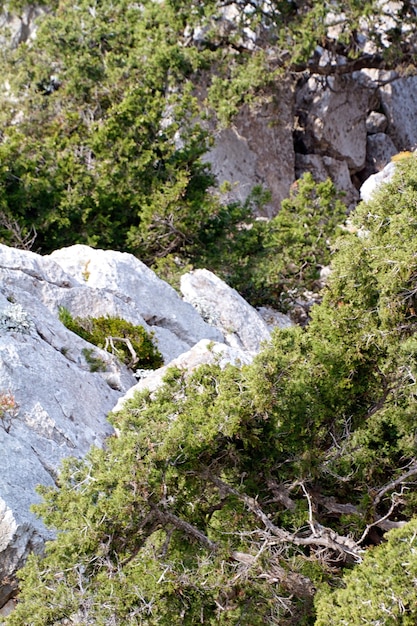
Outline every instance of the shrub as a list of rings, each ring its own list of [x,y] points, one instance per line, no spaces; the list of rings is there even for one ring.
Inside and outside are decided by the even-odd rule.
[[[73,318],[69,311],[61,306],[59,313],[60,321],[70,330],[89,342],[113,354],[130,369],[140,368],[147,369],[156,369],[163,364],[162,356],[153,343],[152,338],[143,327],[134,325],[121,318],[116,317],[82,318]]]
[[[14,395],[10,392],[0,392],[0,421],[6,433],[9,433],[10,431],[13,420],[18,416],[19,410],[19,406],[16,401]]]

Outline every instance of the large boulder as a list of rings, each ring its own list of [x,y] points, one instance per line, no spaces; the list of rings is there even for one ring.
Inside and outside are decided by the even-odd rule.
[[[181,277],[181,290],[186,301],[191,303],[206,321],[216,327],[225,338],[225,343],[232,347],[254,354],[259,352],[262,342],[270,340],[270,332],[266,323],[256,310],[243,299],[238,292],[230,287],[210,271],[203,269],[190,272]]]
[[[407,150],[414,149],[417,144],[417,127],[416,123],[417,111],[417,100],[416,96],[417,86],[417,76],[396,76],[392,80],[380,87],[380,94],[382,107],[388,120],[388,133],[396,146],[399,150]]]
[[[84,316],[113,315],[122,317],[131,323],[143,325],[147,330],[154,333],[158,346],[166,362],[187,351],[199,341],[204,338],[222,342],[224,338],[219,331],[206,323],[190,304],[184,302],[175,290],[162,280],[142,262],[131,254],[108,250],[97,250],[84,245],[76,245],[53,252],[49,257],[76,281],[83,289],[67,290],[58,303],[67,307],[73,315]]]
[[[350,78],[341,76],[327,77],[325,84],[320,76],[312,76],[298,92],[297,97],[297,110],[300,123],[303,127],[308,151],[332,157],[346,162],[350,172],[360,171],[365,166],[366,150],[366,122],[368,111],[370,107],[371,93],[367,88]]]
[[[228,200],[244,202],[255,185],[260,185],[267,188],[271,193],[271,202],[259,212],[259,216],[270,217],[277,214],[282,200],[288,196],[290,187],[294,180],[293,114],[294,92],[292,84],[277,87],[277,93],[270,97],[270,101],[251,107],[245,105],[233,120],[233,126],[216,131],[214,145],[205,157],[211,165],[212,170],[220,184],[226,181],[232,184],[228,196]]]

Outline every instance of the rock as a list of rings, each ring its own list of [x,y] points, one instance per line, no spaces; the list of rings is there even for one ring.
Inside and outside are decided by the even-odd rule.
[[[254,186],[261,185],[270,190],[272,198],[271,202],[256,214],[263,217],[272,217],[278,213],[281,201],[288,196],[290,187],[294,180],[294,152],[292,132],[293,128],[293,90],[291,84],[281,87],[277,87],[278,91],[270,102],[257,105],[253,108],[245,105],[233,120],[233,126],[217,131],[214,145],[205,158],[210,164],[220,184],[225,181],[230,182],[232,187],[228,195],[228,201],[245,201]]]
[[[147,374],[119,400],[113,412],[121,411],[126,401],[132,398],[136,392],[146,390],[153,392],[160,387],[167,372],[172,367],[176,367],[189,374],[203,364],[211,364],[216,363],[223,369],[229,364],[240,366],[248,364],[252,361],[252,356],[238,348],[233,348],[222,343],[212,342],[208,340],[202,340],[192,348],[192,349],[181,355],[166,366],[162,367]]]
[[[367,201],[371,199],[376,190],[378,190],[382,184],[389,182],[391,180],[395,170],[395,162],[390,162],[379,172],[370,176],[363,184],[360,189],[360,196],[363,201]]]
[[[36,19],[48,12],[48,8],[43,6],[27,5],[25,9],[21,10],[18,17],[6,11],[0,12],[0,46],[15,48],[20,44],[34,38],[36,31]]]
[[[380,171],[398,151],[391,139],[386,133],[376,133],[367,137],[367,158],[366,162],[365,175],[368,176]]]
[[[208,270],[202,269],[187,273],[181,277],[181,290],[186,301],[192,304],[205,320],[219,330],[225,336],[225,343],[232,347],[246,351],[252,354],[259,352],[262,342],[270,340],[270,334],[267,325],[255,309],[248,304],[237,292]]]
[[[371,111],[366,119],[366,130],[368,134],[384,133],[387,128],[388,124],[387,117],[383,114],[375,111]]]
[[[417,113],[417,100],[416,96],[417,86],[417,76],[411,76],[403,77],[399,76],[395,79],[380,87],[380,94],[382,106],[388,120],[389,125],[387,131],[399,151],[414,149],[417,145],[417,127],[416,123]]]
[[[35,296],[26,293],[24,298],[17,279],[12,286],[16,303],[9,303],[3,293],[10,288],[2,282],[0,300],[0,412],[2,416],[0,423],[0,474],[1,478],[0,497],[0,581],[10,581],[0,586],[0,606],[4,604],[14,592],[16,585],[13,577],[17,569],[21,567],[31,551],[41,552],[45,540],[52,536],[30,511],[30,505],[39,500],[34,490],[38,484],[53,485],[56,479],[57,469],[63,457],[84,455],[92,444],[100,445],[112,430],[105,417],[119,398],[134,382],[134,378],[108,354],[98,350],[118,379],[120,387],[117,391],[107,384],[104,373],[91,373],[82,352],[83,348],[92,348],[89,344],[66,329]]]
[[[289,316],[274,309],[268,306],[264,306],[256,309],[259,314],[265,322],[270,332],[276,328],[286,328],[294,326],[294,324]]]
[[[348,207],[354,207],[359,199],[359,195],[351,180],[350,173],[346,161],[339,160],[326,156],[321,156],[317,154],[296,154],[296,175],[298,179],[306,172],[310,172],[316,182],[323,182],[329,177],[335,185],[344,195],[343,200]]]
[[[98,250],[82,245],[76,245],[53,252],[49,257],[82,286],[82,289],[68,290],[64,297],[60,300],[60,304],[67,307],[73,315],[85,316],[87,310],[90,316],[106,315],[119,316],[134,324],[139,324],[155,334],[158,346],[166,363],[189,349],[203,338],[223,342],[223,337],[219,331],[205,323],[189,303],[184,302],[174,289],[157,277],[155,273],[133,255],[109,250]]]
[[[297,94],[297,111],[306,136],[304,140],[310,152],[318,153],[340,160],[346,161],[348,168],[353,173],[359,171],[364,167],[366,154],[366,120],[371,98],[369,90],[363,87],[351,78],[339,76],[327,78],[324,86],[320,76],[312,76]]]

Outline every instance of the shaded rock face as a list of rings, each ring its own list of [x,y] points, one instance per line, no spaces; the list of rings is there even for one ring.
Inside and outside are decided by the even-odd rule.
[[[243,364],[249,362],[263,340],[270,336],[267,326],[252,307],[212,274],[200,270],[200,286],[196,297],[213,307],[209,316],[221,320],[216,326],[210,325],[190,303],[184,302],[176,292],[133,256],[117,252],[97,250],[84,246],[73,246],[44,257],[33,253],[0,245],[0,451],[0,606],[4,605],[16,590],[15,571],[22,566],[31,550],[40,552],[51,534],[30,511],[30,506],[39,500],[35,490],[38,484],[54,485],[60,463],[66,456],[83,456],[92,445],[100,446],[113,431],[106,418],[122,396],[137,383],[137,379],[113,356],[88,343],[64,327],[58,319],[58,308],[64,305],[75,317],[118,316],[155,332],[155,338],[167,364],[172,361],[178,366],[191,370],[201,363],[211,362]],[[91,372],[84,350],[90,350],[105,363],[105,371]],[[166,367],[159,372],[150,373],[147,385],[161,380]],[[234,315],[229,307],[236,306]],[[223,298],[225,313],[221,311]]]
[[[219,183],[230,182],[232,186],[229,196],[230,200],[244,201],[255,185],[261,185],[271,191],[271,202],[258,214],[270,218],[278,212],[281,201],[289,195],[290,187],[294,180],[293,112],[294,106],[294,89],[292,85],[277,87],[277,92],[271,96],[271,101],[251,107],[244,106],[234,120],[231,127],[218,131],[215,135],[215,144],[206,157],[218,179]]]
[[[5,46],[13,48],[17,47],[19,44],[27,41],[34,37],[36,32],[36,18],[48,12],[48,8],[40,6],[35,6],[31,5],[22,10],[19,16],[13,15],[6,11],[0,12],[0,46]]]

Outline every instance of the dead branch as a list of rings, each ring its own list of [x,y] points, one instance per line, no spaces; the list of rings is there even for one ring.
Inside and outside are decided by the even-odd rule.
[[[363,551],[354,540],[348,537],[339,535],[332,530],[321,525],[313,521],[314,530],[309,537],[302,536],[298,533],[291,533],[276,526],[262,509],[257,500],[244,494],[239,492],[217,477],[206,472],[204,476],[219,488],[241,500],[256,517],[261,520],[265,527],[273,536],[278,543],[288,543],[299,546],[311,546],[328,548],[341,555],[344,559],[358,562],[362,561],[361,554]]]
[[[114,345],[114,341],[117,341],[125,343],[132,357],[131,361],[126,366],[130,368],[133,368],[139,360],[139,359],[135,351],[129,338],[119,337],[114,337],[108,336],[110,337],[106,337],[104,348],[107,352],[109,347],[111,348],[111,352],[117,356],[118,351]]]
[[[409,470],[393,481],[389,483],[380,489],[377,493],[374,499],[374,506],[376,507],[387,492],[394,489],[405,481],[410,477],[417,474],[417,463],[415,460],[411,465]]]
[[[382,527],[383,523],[388,520],[388,519],[398,505],[404,502],[401,498],[403,494],[405,486],[403,486],[400,493],[396,493],[392,494],[391,499],[391,505],[388,512],[384,516],[372,523],[367,526],[364,531],[361,537],[357,543],[360,544],[363,542],[372,527],[377,526]]]

